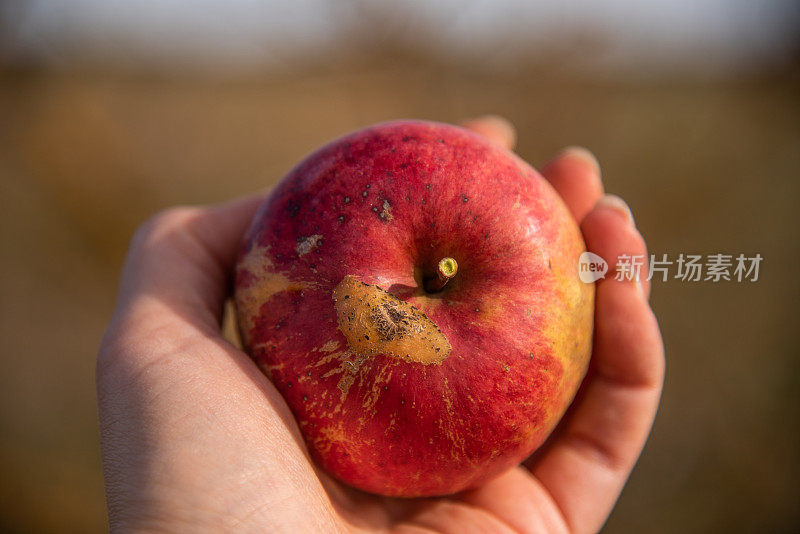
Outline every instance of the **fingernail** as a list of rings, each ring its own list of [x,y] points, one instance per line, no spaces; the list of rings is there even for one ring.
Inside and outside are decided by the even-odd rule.
[[[635,221],[632,213],[627,203],[623,199],[616,195],[610,194],[606,194],[599,199],[596,204],[596,207],[600,207],[613,210],[623,216],[631,226],[635,226]]]
[[[584,147],[578,146],[569,146],[562,150],[559,155],[562,157],[568,157],[578,159],[584,162],[592,167],[598,175],[601,175],[601,171],[599,162],[596,156],[591,151]]]

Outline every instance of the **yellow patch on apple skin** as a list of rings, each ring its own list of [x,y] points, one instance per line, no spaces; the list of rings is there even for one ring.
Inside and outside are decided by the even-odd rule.
[[[543,338],[549,341],[553,353],[561,363],[564,370],[559,388],[563,396],[561,405],[567,405],[572,399],[587,371],[592,349],[595,290],[594,284],[585,284],[577,280],[577,274],[570,270],[575,268],[561,258],[553,258],[551,271],[555,279],[554,287],[558,293],[558,297],[566,305],[551,311],[550,321],[543,333]],[[552,403],[547,418],[550,422],[550,426],[554,426],[562,414],[558,409],[560,403]]]
[[[358,355],[354,355],[354,358],[344,358],[339,368],[342,372],[342,376],[337,384],[338,389],[341,391],[341,400],[344,401],[350,387],[355,380],[355,377],[359,369],[366,359],[366,356]]]
[[[283,291],[300,291],[312,286],[307,283],[294,281],[288,278],[287,274],[273,271],[273,265],[269,252],[269,247],[254,245],[250,251],[243,257],[237,266],[238,271],[247,271],[255,279],[246,286],[239,288],[236,293],[236,306],[242,335],[248,343],[249,332],[253,327],[253,320],[258,317],[261,306],[273,296]]]
[[[346,395],[354,381],[358,371],[366,359],[366,356],[355,354],[349,351],[331,353],[325,356],[315,363],[315,367],[329,362],[334,359],[339,359],[340,363],[337,367],[333,367],[322,375],[322,378],[329,378],[335,375],[341,375],[336,387],[340,390],[342,402],[345,399]]]
[[[358,458],[361,450],[375,447],[375,439],[366,439],[362,435],[356,436],[352,432],[345,428],[343,421],[339,420],[335,424],[327,425],[321,428],[321,436],[315,440],[315,448],[321,453],[327,453],[332,445],[335,444],[345,452],[345,455],[354,458]]]
[[[347,274],[332,292],[337,315],[338,326],[347,340],[351,351],[365,357],[377,354],[383,354],[408,361],[427,365],[440,363],[449,356],[452,348],[447,338],[431,320],[421,311],[411,304],[401,300],[377,286],[364,283]]]
[[[323,352],[327,352],[329,353],[335,351],[339,346],[339,342],[335,340],[331,340],[327,342],[326,342],[319,350]]]
[[[389,381],[390,381],[394,370],[392,365],[383,365],[376,374],[373,381],[372,381],[370,390],[365,393],[363,400],[362,407],[365,413],[370,413],[374,412],[375,407]],[[363,378],[359,385],[363,384]]]
[[[464,421],[454,410],[452,397],[453,393],[446,377],[443,377],[442,392],[442,399],[445,405],[445,409],[438,421],[440,432],[445,435],[450,442],[449,454],[453,459],[467,461],[466,446],[466,441],[465,436],[454,431],[454,428],[462,426]]]

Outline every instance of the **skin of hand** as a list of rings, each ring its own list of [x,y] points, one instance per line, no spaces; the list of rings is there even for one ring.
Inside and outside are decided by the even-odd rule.
[[[134,234],[122,273],[117,305],[98,354],[97,371],[100,435],[110,528],[114,531],[309,532],[485,533],[596,532],[605,523],[648,437],[661,395],[664,371],[663,346],[658,324],[648,303],[649,282],[617,281],[611,275],[597,282],[593,353],[588,374],[572,406],[544,447],[520,466],[475,489],[443,498],[397,499],[375,496],[341,485],[319,470],[310,460],[297,425],[281,396],[248,356],[221,337],[220,323],[240,240],[263,196],[254,196],[215,206],[171,208],[153,217]],[[609,274],[619,254],[646,254],[646,246],[624,201],[604,193],[597,161],[586,149],[568,148],[546,165],[541,172],[561,195],[581,227],[588,249],[609,261]],[[463,125],[511,149],[515,138],[513,126],[496,116],[467,121]]]

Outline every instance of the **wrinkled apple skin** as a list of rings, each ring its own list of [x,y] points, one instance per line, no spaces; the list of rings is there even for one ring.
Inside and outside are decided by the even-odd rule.
[[[558,195],[536,171],[512,153],[478,135],[450,125],[418,121],[401,121],[376,125],[334,141],[306,158],[281,181],[258,211],[242,247],[235,278],[235,301],[244,348],[279,390],[293,412],[312,456],[324,469],[347,484],[377,494],[409,497],[443,495],[473,487],[521,462],[546,439],[571,402],[586,371],[591,349],[594,287],[579,281],[577,267],[584,245],[579,229]],[[449,349],[441,361],[419,357],[434,346],[420,340],[418,354],[385,354],[350,345],[337,316],[337,307],[349,294],[354,298],[399,299],[418,308],[446,339]],[[459,272],[440,293],[425,293],[423,283],[444,256],[457,259]],[[332,294],[348,274],[351,286],[341,286],[335,302]],[[369,321],[369,309],[359,320]]]

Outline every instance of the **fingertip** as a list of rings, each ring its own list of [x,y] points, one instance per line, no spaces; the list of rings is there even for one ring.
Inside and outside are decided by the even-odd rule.
[[[604,194],[601,176],[600,166],[597,159],[588,149],[573,146],[564,149],[554,158],[542,167],[541,172],[563,199],[576,221],[580,222],[592,210],[596,203]]]
[[[516,144],[517,135],[516,130],[512,123],[507,119],[498,115],[491,114],[469,119],[467,119],[460,122],[461,126],[481,135],[494,142],[510,150],[514,148]]]
[[[612,194],[604,194],[597,202],[594,209],[608,209],[622,216],[627,223],[635,227],[635,221],[631,210],[628,204],[619,196]]]
[[[556,157],[574,159],[580,161],[593,170],[596,175],[601,178],[602,177],[600,163],[596,156],[588,149],[582,146],[573,145],[564,148]]]

